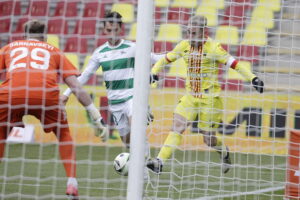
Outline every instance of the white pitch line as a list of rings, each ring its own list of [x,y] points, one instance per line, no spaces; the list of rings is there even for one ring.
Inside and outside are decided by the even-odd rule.
[[[198,199],[194,199],[197,200],[210,200],[222,198],[229,197],[234,197],[243,195],[247,195],[258,194],[272,191],[276,191],[284,188],[284,186],[277,186],[279,187],[268,188],[254,191],[248,192],[241,192],[230,194],[214,196],[203,197]]]

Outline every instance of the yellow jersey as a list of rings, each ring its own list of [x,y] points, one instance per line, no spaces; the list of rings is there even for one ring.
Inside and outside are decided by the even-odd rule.
[[[183,40],[179,43],[176,46],[172,51],[166,54],[165,58],[160,59],[154,66],[151,72],[154,74],[158,74],[162,67],[168,63],[173,62],[182,57],[187,65],[187,74],[186,87],[187,91],[195,97],[202,98],[213,95],[214,96],[218,96],[221,90],[220,84],[218,79],[219,71],[219,64],[226,64],[226,66],[235,69],[241,73],[247,80],[251,80],[256,76],[249,70],[241,65],[226,51],[222,47],[219,43],[208,37],[202,46],[197,49],[190,45],[190,42],[187,40]]]

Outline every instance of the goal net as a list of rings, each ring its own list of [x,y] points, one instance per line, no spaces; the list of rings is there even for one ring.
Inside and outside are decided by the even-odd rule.
[[[144,180],[143,199],[282,199],[292,194],[284,194],[287,175],[290,131],[300,129],[300,98],[299,93],[300,77],[300,36],[300,3],[296,0],[156,0],[153,16],[154,24],[152,52],[164,54],[170,51],[183,39],[188,39],[186,32],[188,19],[192,16],[201,14],[207,17],[210,37],[221,43],[223,48],[245,66],[252,70],[265,84],[264,94],[257,93],[251,84],[235,71],[220,65],[218,79],[222,89],[220,96],[223,100],[222,119],[217,134],[230,151],[232,167],[228,173],[222,174],[220,156],[205,144],[198,123],[198,117],[193,120],[184,133],[182,142],[170,158],[164,162],[163,171],[159,176],[149,171],[149,177]],[[0,0],[0,48],[23,37],[23,24],[30,19],[38,19],[47,23],[48,31],[48,43],[61,49],[67,57],[80,71],[84,71],[94,50],[108,40],[103,33],[103,19],[106,11],[114,10],[120,12],[124,23],[120,34],[123,39],[135,41],[136,33],[137,0],[105,0],[101,1],[91,0],[53,0],[49,1],[39,0],[24,1],[16,0]],[[105,143],[95,136],[90,120],[83,106],[71,95],[66,106],[68,120],[76,150],[77,178],[80,199],[126,199],[127,177],[118,175],[113,167],[113,160],[120,152],[130,152],[121,141],[110,111],[103,73],[100,67],[85,85],[84,89],[88,91],[99,109],[105,121],[111,127],[109,140]],[[20,139],[16,139],[19,135],[12,131],[5,149],[5,154],[0,163],[0,199],[66,199],[65,194],[67,179],[60,157],[57,139],[53,133],[45,134],[39,121],[31,116],[24,116],[23,121],[26,125],[25,136]],[[147,127],[147,135],[151,149],[151,157],[156,157],[171,129],[174,110],[180,98],[186,94],[185,85],[188,64],[181,58],[165,67],[159,74],[160,80],[150,90],[149,104],[154,114],[154,121]],[[61,82],[60,87],[61,93],[68,87]],[[289,172],[299,171],[299,166]],[[6,79],[1,75],[1,83]]]

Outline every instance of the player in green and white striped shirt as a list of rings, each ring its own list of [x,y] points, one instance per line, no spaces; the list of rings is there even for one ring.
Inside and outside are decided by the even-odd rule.
[[[83,73],[77,78],[81,84],[85,84],[89,79],[97,70],[101,65],[108,97],[109,109],[113,116],[116,127],[118,130],[124,144],[129,148],[130,140],[130,130],[132,111],[133,84],[134,78],[134,68],[136,44],[133,42],[122,39],[119,37],[122,25],[121,15],[116,12],[110,12],[106,14],[104,24],[104,32],[108,37],[108,41],[96,49],[91,57],[87,66]],[[152,54],[151,58],[153,64],[165,55],[158,55]],[[70,88],[64,92],[63,101],[66,102],[71,92]]]

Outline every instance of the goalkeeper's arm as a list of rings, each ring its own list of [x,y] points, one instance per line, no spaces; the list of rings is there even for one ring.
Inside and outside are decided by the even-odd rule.
[[[91,58],[86,68],[81,75],[77,78],[78,82],[82,85],[84,85],[97,70],[99,67],[99,65],[97,61],[95,61]],[[64,91],[63,96],[65,96],[66,101],[67,99],[71,94],[72,92],[73,91],[69,88]]]
[[[250,69],[249,69],[245,66],[233,58],[234,57],[229,57],[226,64],[227,66],[232,68],[233,69],[234,69],[242,75],[246,80],[251,81],[251,82],[253,86],[259,93],[263,93],[264,87],[264,82],[257,77],[257,76],[252,73]]]
[[[108,137],[108,129],[104,123],[103,122],[102,117],[99,111],[95,106],[93,103],[91,98],[86,91],[82,88],[81,84],[77,80],[76,76],[72,75],[70,76],[69,76],[64,80],[66,84],[67,84],[78,100],[86,109],[90,116],[96,129],[96,133],[95,131],[96,136],[100,136],[104,142],[105,141],[106,141]]]

